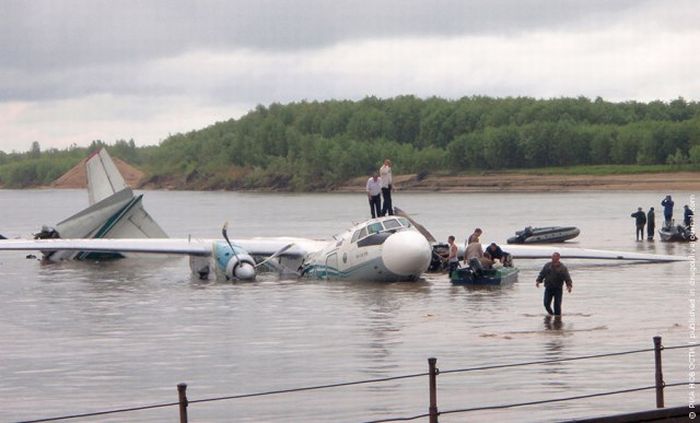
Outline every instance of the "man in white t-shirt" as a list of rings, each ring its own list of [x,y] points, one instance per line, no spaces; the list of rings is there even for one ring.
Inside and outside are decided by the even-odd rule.
[[[366,191],[368,196],[372,219],[381,216],[381,201],[380,197],[382,185],[381,178],[380,180],[379,175],[376,171],[373,176],[368,179],[366,186]]]
[[[391,196],[392,186],[392,173],[391,168],[392,164],[389,159],[385,159],[384,163],[379,172],[382,183],[381,189],[383,200],[383,206],[381,212],[381,216],[385,216],[387,214],[392,215],[394,214]]]

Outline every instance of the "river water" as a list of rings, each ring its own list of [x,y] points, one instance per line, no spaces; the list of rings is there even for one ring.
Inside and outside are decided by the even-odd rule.
[[[65,263],[44,266],[20,252],[0,252],[0,421],[16,421],[178,401],[176,384],[186,382],[191,400],[427,372],[427,357],[437,357],[440,370],[554,359],[652,347],[652,336],[661,335],[666,346],[685,344],[692,340],[690,283],[694,280],[689,262],[657,264],[605,264],[566,260],[574,281],[574,293],[565,295],[561,325],[546,321],[541,304],[542,290],[533,285],[543,260],[520,260],[520,280],[511,286],[492,289],[452,287],[445,275],[430,275],[418,282],[381,284],[263,279],[253,283],[202,282],[190,276],[187,258],[132,258],[110,263]],[[395,202],[444,241],[450,233],[463,240],[477,225],[485,230],[481,241],[503,241],[524,226],[575,225],[582,230],[573,246],[689,256],[694,254],[693,245],[635,242],[632,214],[638,206],[657,208],[657,228],[661,222],[660,201],[668,192],[612,192],[509,194],[396,193]],[[286,235],[324,239],[369,216],[364,194],[271,194],[145,191],[144,206],[172,237],[217,237],[225,220],[233,237]],[[653,352],[618,357],[464,373],[448,373],[438,376],[438,406],[441,411],[557,398],[654,385]],[[262,397],[190,404],[191,422],[356,422],[426,413],[428,408],[427,377]],[[0,190],[0,232],[8,237],[27,236],[45,223],[52,225],[88,205],[85,190]],[[440,421],[550,421],[654,408],[654,390],[621,395],[500,410],[443,415]],[[177,406],[85,419],[79,421],[150,422],[177,421]],[[688,382],[688,349],[664,350],[664,376],[667,383]],[[666,405],[688,404],[688,387],[675,387],[666,390]],[[694,198],[691,192],[673,192],[677,212]]]

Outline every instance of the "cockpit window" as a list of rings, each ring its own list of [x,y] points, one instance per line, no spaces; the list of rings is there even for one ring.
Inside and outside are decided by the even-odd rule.
[[[360,230],[358,230],[354,232],[351,239],[351,242],[355,242],[359,238]]]
[[[401,217],[398,218],[398,219],[402,226],[408,228],[412,226],[410,222],[405,218]]]
[[[361,239],[367,236],[367,227],[363,227],[360,231],[358,238]]]
[[[386,220],[383,222],[384,226],[387,230],[395,229],[401,227],[401,225],[397,220],[393,219],[389,220]]]
[[[384,229],[381,223],[373,223],[367,226],[368,232],[370,234],[378,233],[380,232]]]

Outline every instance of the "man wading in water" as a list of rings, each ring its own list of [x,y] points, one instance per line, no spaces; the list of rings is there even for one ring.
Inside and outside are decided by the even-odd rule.
[[[566,283],[567,291],[571,294],[572,286],[572,282],[568,270],[564,264],[560,262],[560,254],[556,251],[552,256],[551,262],[545,264],[536,280],[536,288],[544,281],[545,286],[544,297],[544,306],[549,315],[561,316],[561,306],[563,294],[563,284]],[[554,310],[552,310],[551,305],[552,300],[554,300]]]

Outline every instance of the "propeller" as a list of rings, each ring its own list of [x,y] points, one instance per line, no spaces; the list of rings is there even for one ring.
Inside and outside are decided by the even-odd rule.
[[[267,263],[271,260],[279,256],[285,252],[289,249],[295,244],[291,243],[283,247],[259,263],[256,264],[255,268],[257,268]]]
[[[437,241],[435,237],[422,225],[418,223],[407,213],[401,209],[395,206],[394,209],[396,215],[406,218],[430,243],[436,243]]]
[[[300,271],[293,270],[286,266],[280,263],[273,260],[275,258],[281,255],[296,244],[291,243],[283,247],[267,258],[256,265],[256,268],[264,264],[265,264],[273,268],[279,275],[281,279],[299,278],[301,275]]]

